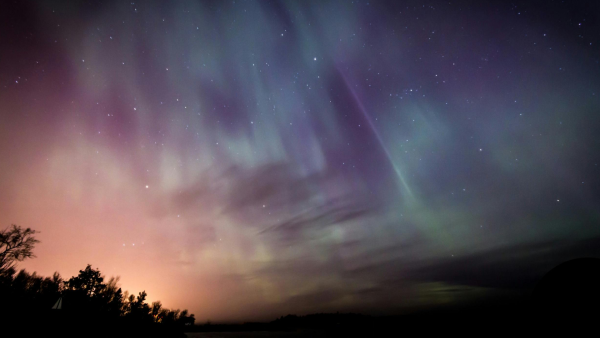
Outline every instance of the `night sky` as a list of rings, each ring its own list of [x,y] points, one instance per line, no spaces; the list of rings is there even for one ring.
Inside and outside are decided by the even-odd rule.
[[[381,315],[523,296],[548,269],[572,257],[600,255],[600,4],[596,1],[219,1],[6,1],[0,5],[0,228],[15,224],[40,230],[34,258],[18,266],[47,276],[58,270],[67,279],[89,263],[108,276],[120,275],[123,290],[148,292],[150,301],[159,300],[169,308],[188,308],[200,321],[270,320],[287,313],[352,312]]]

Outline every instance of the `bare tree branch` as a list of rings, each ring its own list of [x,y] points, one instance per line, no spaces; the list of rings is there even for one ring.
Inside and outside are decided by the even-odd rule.
[[[4,230],[0,231],[0,272],[13,267],[18,261],[22,261],[27,258],[34,258],[33,249],[36,243],[39,243],[39,240],[35,239],[34,235],[38,232],[29,228],[24,229],[14,224]]]

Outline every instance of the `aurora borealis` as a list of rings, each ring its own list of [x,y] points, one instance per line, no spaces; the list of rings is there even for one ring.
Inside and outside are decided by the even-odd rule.
[[[187,308],[203,321],[267,320],[289,313],[352,311],[371,314],[386,314],[521,294],[545,272],[566,259],[600,254],[600,152],[600,6],[593,1],[480,1],[233,1],[4,1],[0,13],[0,222],[2,229],[12,223],[41,231],[35,257],[19,266],[43,274],[72,275],[89,263],[109,276],[120,275],[123,289],[148,292],[149,300],[160,299],[165,306]]]

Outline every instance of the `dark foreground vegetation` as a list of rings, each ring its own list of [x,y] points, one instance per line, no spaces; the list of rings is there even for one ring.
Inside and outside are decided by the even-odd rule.
[[[45,277],[14,268],[19,261],[34,257],[33,248],[37,242],[34,230],[13,226],[0,232],[0,337],[47,337],[184,337],[187,332],[234,332],[230,337],[241,337],[248,332],[249,336],[274,337],[374,337],[407,334],[445,334],[452,333],[480,335],[493,335],[554,334],[567,332],[571,335],[600,330],[600,260],[596,258],[584,258],[572,260],[559,265],[540,280],[535,289],[526,292],[518,299],[497,299],[492,302],[440,308],[402,316],[376,317],[350,313],[316,314],[302,316],[288,315],[267,323],[248,323],[236,325],[214,324],[194,325],[195,317],[186,310],[170,310],[162,307],[161,302],[147,303],[145,290],[136,295],[121,291],[118,277],[106,278],[89,264],[75,276],[65,281],[58,273]]]
[[[373,316],[351,313],[334,313],[312,314],[304,316],[288,315],[266,323],[222,324],[208,324],[198,325],[186,328],[186,332],[230,332],[239,333],[270,332],[269,337],[277,337],[279,332],[283,337],[287,337],[286,333],[298,333],[298,337],[382,337],[395,335],[415,333],[422,334],[445,334],[454,332],[473,333],[479,330],[493,328],[497,332],[507,332],[518,328],[523,329],[527,321],[523,313],[502,314],[495,310],[478,313],[474,310],[467,311],[452,311],[432,312],[393,316]],[[503,311],[516,309],[501,308]]]
[[[122,291],[118,285],[119,277],[112,277],[107,280],[98,270],[89,265],[72,278],[64,280],[57,271],[50,277],[44,277],[24,270],[16,271],[15,264],[24,259],[34,257],[33,249],[37,241],[34,236],[36,231],[14,226],[0,232],[0,327],[6,332],[13,332],[10,336],[25,337],[59,336],[64,337],[184,337],[183,328],[194,324],[194,315],[185,310],[170,310],[163,307],[159,301],[148,304],[146,300],[147,295],[144,290],[136,296]]]
[[[288,315],[267,323],[246,323],[237,325],[227,324],[207,324],[188,327],[185,332],[193,332],[201,337],[357,337],[389,337],[406,335],[417,336],[459,335],[464,336],[496,336],[500,335],[515,336],[553,336],[559,334],[566,336],[583,336],[588,332],[597,332],[600,327],[598,320],[599,309],[588,308],[589,312],[567,307],[555,313],[542,310],[529,299],[524,299],[516,302],[503,302],[478,306],[470,306],[462,308],[446,308],[403,315],[391,316],[372,316],[350,313],[311,314],[304,316]],[[233,334],[207,334],[220,332]],[[207,335],[199,335],[205,331]]]

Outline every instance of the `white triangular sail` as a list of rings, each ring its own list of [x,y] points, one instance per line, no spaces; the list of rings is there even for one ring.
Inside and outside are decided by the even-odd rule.
[[[52,308],[53,309],[62,309],[62,297],[60,297],[56,302]]]

